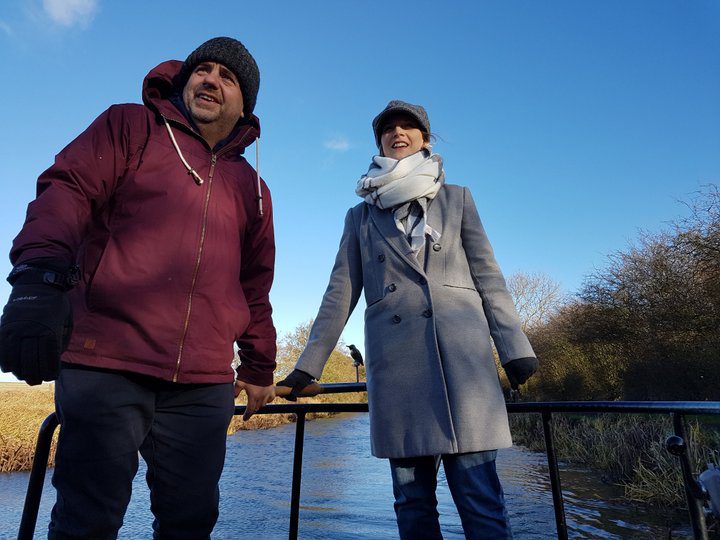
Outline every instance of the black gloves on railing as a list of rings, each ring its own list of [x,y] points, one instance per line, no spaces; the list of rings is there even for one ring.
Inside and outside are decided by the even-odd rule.
[[[512,360],[503,366],[512,390],[516,390],[520,385],[525,383],[537,370],[539,366],[538,360],[533,357],[526,357]]]
[[[51,259],[37,259],[15,267],[8,278],[13,287],[7,304],[0,319],[0,369],[4,372],[12,372],[19,380],[23,380],[30,385],[36,385],[44,381],[51,381],[57,379],[61,353],[67,348],[72,330],[72,316],[70,304],[66,294],[77,282],[77,268],[69,269],[67,264]]]
[[[314,381],[314,377],[303,371],[296,369],[294,369],[286,378],[276,383],[276,386],[283,386],[291,388],[291,393],[283,397],[289,401],[296,401],[298,395],[303,389]]]

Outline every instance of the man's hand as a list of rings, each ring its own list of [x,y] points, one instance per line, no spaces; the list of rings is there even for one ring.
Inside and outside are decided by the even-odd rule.
[[[245,412],[243,415],[243,420],[246,421],[261,408],[274,400],[275,394],[274,385],[266,386],[260,386],[251,384],[240,380],[235,380],[235,398],[239,395],[241,391],[245,391],[247,396],[247,404]]]
[[[538,360],[533,357],[529,357],[525,358],[519,358],[506,363],[503,367],[507,376],[509,382],[512,389],[516,390],[520,385],[525,383],[535,372],[539,366]]]
[[[11,372],[20,380],[24,380],[30,385],[36,385],[44,381],[51,381],[57,378],[61,354],[67,347],[72,329],[72,316],[70,304],[67,298],[65,284],[57,281],[59,273],[26,266],[16,275],[10,278],[13,288],[0,320],[0,369],[4,372]]]

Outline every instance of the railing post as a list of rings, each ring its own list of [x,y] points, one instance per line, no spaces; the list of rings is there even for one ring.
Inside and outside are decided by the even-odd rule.
[[[677,453],[672,451],[679,458],[683,479],[684,487],[690,520],[693,531],[693,535],[696,540],[708,540],[708,536],[703,509],[702,494],[700,488],[693,475],[689,455],[689,441],[687,437],[682,413],[672,413],[674,429],[676,435],[681,438],[684,443]]]
[[[305,411],[298,411],[297,413],[294,453],[292,486],[290,516],[289,540],[297,540],[298,536],[299,510],[302,469],[302,462],[304,443]]]
[[[59,423],[56,413],[52,413],[43,422],[39,430],[35,453],[28,484],[18,536],[18,540],[32,540],[36,526],[40,503],[53,435]]]
[[[550,479],[557,532],[557,536],[559,540],[568,540],[568,535],[567,526],[565,518],[564,506],[558,465],[554,446],[554,442],[552,430],[552,416],[550,412],[542,412],[543,426],[547,460]]]

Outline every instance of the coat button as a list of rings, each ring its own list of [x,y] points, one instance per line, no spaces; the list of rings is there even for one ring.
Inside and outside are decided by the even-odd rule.
[[[380,254],[377,256],[377,260],[380,262],[384,262],[385,260],[385,256],[384,254]]]
[[[434,312],[430,309],[428,309],[424,311],[422,315],[426,318],[428,318],[432,317],[433,313]]]
[[[392,318],[392,322],[396,324],[400,323],[401,321],[401,317],[398,315],[394,315]]]
[[[397,288],[395,284],[393,283],[391,283],[388,287],[388,291],[393,292],[395,292]]]
[[[442,246],[438,243],[434,243],[432,247],[432,248],[435,252],[439,252],[442,248]]]

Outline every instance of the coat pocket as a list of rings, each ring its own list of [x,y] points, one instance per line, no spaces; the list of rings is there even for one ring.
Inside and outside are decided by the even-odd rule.
[[[364,290],[365,294],[366,308],[369,308],[378,303],[385,297],[381,290],[377,287],[373,287],[369,288],[367,286]]]
[[[90,311],[96,311],[96,309],[104,307],[104,295],[102,291],[106,287],[103,283],[107,265],[107,260],[111,257],[109,253],[112,248],[110,245],[113,240],[109,238],[103,248],[93,270],[88,279],[85,295],[86,305]]]
[[[364,247],[362,254],[363,266],[363,284],[366,306],[369,307],[382,300],[385,296],[384,284],[389,263],[388,256],[386,253],[384,241],[380,242],[371,238]]]
[[[448,287],[476,290],[476,289],[467,259],[464,250],[458,245],[457,248],[452,250],[445,250],[444,271],[444,275],[443,284]]]

